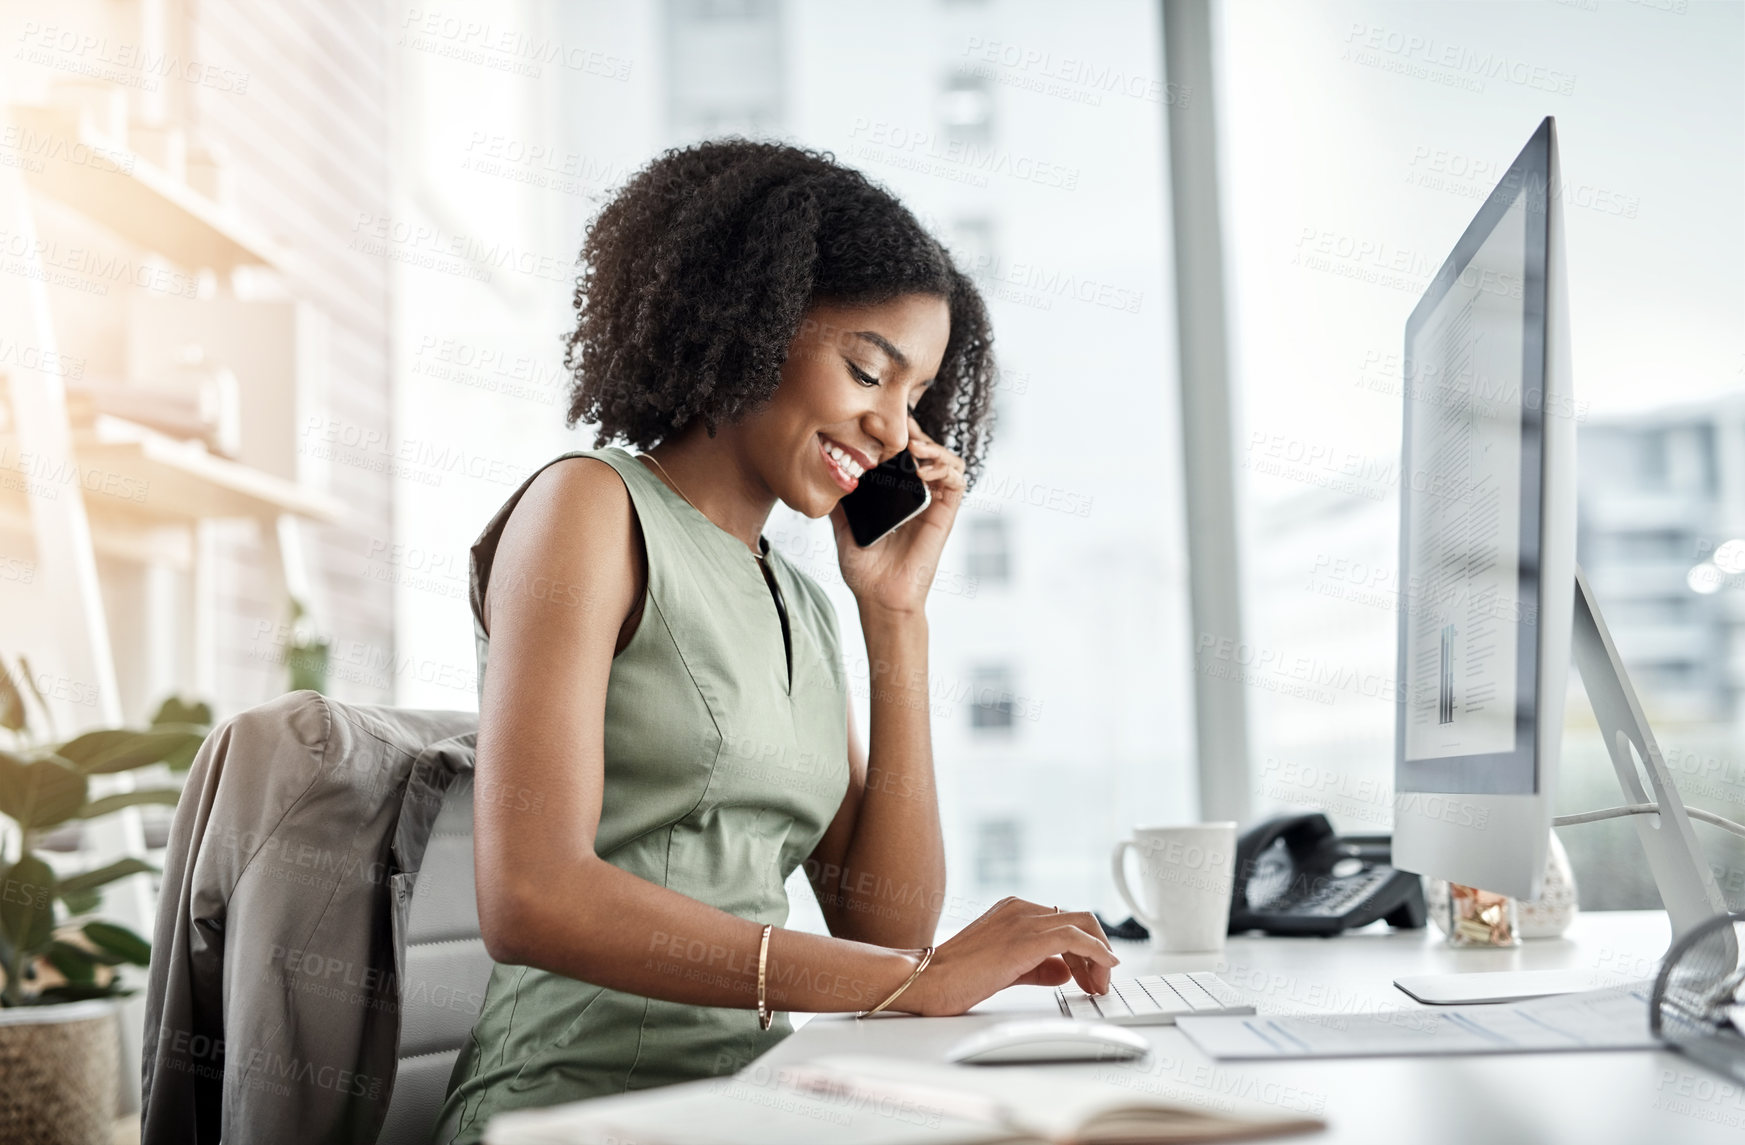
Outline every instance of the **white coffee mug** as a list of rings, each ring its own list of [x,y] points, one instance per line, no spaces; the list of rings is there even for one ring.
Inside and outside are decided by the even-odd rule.
[[[1227,932],[1233,882],[1236,823],[1217,822],[1189,826],[1135,828],[1133,838],[1117,842],[1111,863],[1116,887],[1135,918],[1149,929],[1153,948],[1167,952],[1215,952],[1223,949]],[[1140,894],[1135,894],[1128,880],[1127,853],[1131,848],[1140,859]]]

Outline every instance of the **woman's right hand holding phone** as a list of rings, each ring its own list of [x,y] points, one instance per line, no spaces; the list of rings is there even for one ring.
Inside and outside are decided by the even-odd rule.
[[[1120,963],[1092,912],[1065,912],[1012,897],[1001,901],[937,948],[929,965],[890,1008],[929,1017],[961,1014],[1000,990],[1016,985],[1059,986],[1072,979],[1088,993],[1102,994],[1108,991],[1112,968]]]

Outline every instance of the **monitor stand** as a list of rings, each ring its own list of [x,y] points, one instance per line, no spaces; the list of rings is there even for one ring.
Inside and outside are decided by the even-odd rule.
[[[1629,803],[1655,803],[1659,814],[1632,816],[1656,885],[1671,922],[1673,942],[1707,919],[1727,911],[1725,899],[1699,845],[1689,816],[1655,740],[1583,573],[1578,565],[1572,642],[1574,659],[1606,743],[1621,787]],[[1651,793],[1643,787],[1644,773]]]
[[[1577,566],[1572,639],[1573,656],[1627,803],[1658,805],[1659,813],[1631,816],[1671,924],[1673,942],[1706,919],[1728,911],[1725,900],[1703,856],[1689,816],[1664,761],[1584,574]],[[1595,988],[1606,984],[1595,971],[1566,970],[1479,972],[1415,976],[1396,980],[1394,985],[1424,1003],[1439,1004],[1510,1001]]]

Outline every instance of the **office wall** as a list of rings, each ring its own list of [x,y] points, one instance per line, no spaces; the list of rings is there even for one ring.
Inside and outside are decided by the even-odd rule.
[[[259,3],[187,5],[189,58],[221,61],[250,78],[242,94],[193,85],[187,116],[233,157],[237,201],[290,252],[282,293],[312,303],[328,325],[325,369],[296,435],[298,454],[316,482],[346,504],[348,520],[308,531],[317,623],[336,641],[331,692],[341,698],[373,703],[392,700],[393,688],[378,666],[393,655],[392,594],[387,586],[357,576],[359,555],[371,537],[388,534],[394,514],[394,486],[387,474],[348,452],[326,453],[335,440],[383,438],[391,432],[389,310],[390,262],[357,241],[360,218],[384,213],[389,203],[392,103],[388,13],[372,6],[320,1],[292,5]],[[246,536],[216,542],[226,561],[213,603],[220,618],[216,695],[221,710],[232,710],[271,697],[285,687],[279,626],[287,620],[287,601],[268,593],[279,585],[269,550]]]
[[[1745,12],[1736,4],[1592,0],[1496,5],[1341,2],[1307,5],[1250,0],[1219,5],[1235,377],[1242,404],[1236,444],[1244,493],[1250,654],[1307,666],[1309,687],[1293,695],[1278,671],[1253,692],[1257,809],[1322,805],[1350,829],[1381,829],[1391,822],[1395,606],[1399,591],[1397,541],[1403,323],[1429,280],[1543,115],[1556,116],[1562,157],[1582,523],[1579,552],[1667,756],[1688,761],[1686,799],[1736,818],[1745,810],[1745,740],[1736,644],[1745,579],[1692,577],[1727,540],[1745,535],[1734,471],[1745,290],[1745,104],[1740,98]],[[1630,823],[1561,829],[1590,906],[1653,905]],[[1620,796],[1577,678],[1572,675],[1559,812],[1615,804]],[[1728,835],[1698,828],[1732,902],[1745,897],[1745,854]]]
[[[328,462],[311,450],[330,425],[363,440],[389,433],[389,260],[354,243],[358,216],[385,212],[390,194],[391,77],[386,16],[379,8],[334,2],[196,4],[179,0],[126,3],[13,3],[0,16],[9,53],[4,96],[15,107],[86,107],[124,160],[113,180],[120,192],[90,210],[40,184],[43,172],[107,192],[102,173],[76,169],[76,157],[29,123],[6,142],[10,165],[29,176],[30,210],[53,273],[44,285],[55,339],[78,364],[70,380],[127,386],[161,381],[139,375],[150,359],[140,348],[164,307],[177,308],[189,341],[216,344],[232,333],[217,302],[302,309],[270,371],[240,352],[229,363],[209,354],[203,366],[232,368],[244,410],[295,410],[314,425],[281,425],[273,451],[245,449],[233,460],[337,498],[346,508],[338,521],[305,529],[304,591],[322,629],[385,662],[394,650],[391,588],[356,575],[368,537],[388,534],[394,514],[392,481],[377,466]],[[272,517],[201,520],[189,535],[151,534],[129,521],[124,545],[104,530],[98,547],[103,600],[113,640],[121,713],[138,721],[170,690],[199,694],[227,714],[284,691],[287,599]],[[194,188],[206,204],[196,212],[259,236],[277,252],[269,264],[230,268],[188,253],[179,236],[141,236],[121,222],[155,198],[154,180]],[[360,671],[333,675],[335,695],[382,702],[394,692],[385,674]],[[145,494],[142,516],[181,521],[193,510],[161,484]],[[182,142],[192,171],[207,154],[218,173],[205,182],[183,176]],[[9,261],[10,274],[35,274],[27,257]],[[68,713],[77,722],[99,718],[94,709]],[[153,173],[134,176],[135,160]]]
[[[568,400],[560,340],[569,327],[574,265],[585,220],[627,168],[578,135],[578,109],[614,107],[613,118],[654,97],[644,73],[648,53],[613,39],[578,35],[571,5],[463,3],[437,11],[407,8],[398,18],[392,62],[399,110],[394,156],[397,180],[384,242],[393,253],[394,452],[406,462],[395,471],[396,523],[358,554],[362,575],[392,588],[396,631],[395,696],[405,706],[449,708],[476,707],[475,649],[467,600],[469,547],[492,515],[534,468],[568,449],[588,447],[592,438],[562,426]]]

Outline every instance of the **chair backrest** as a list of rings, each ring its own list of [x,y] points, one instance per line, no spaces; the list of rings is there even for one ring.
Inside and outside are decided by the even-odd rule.
[[[141,1137],[145,1145],[171,1145],[239,1126],[250,1140],[266,1143],[330,1140],[425,1143],[433,1132],[452,1063],[477,1016],[492,966],[479,933],[472,865],[472,738],[477,718],[469,713],[348,705],[302,690],[249,709],[215,728],[193,763],[171,828],[146,995]],[[385,1095],[379,1085],[393,1061],[397,1081]]]
[[[477,914],[473,858],[472,776],[457,778],[445,794],[418,872],[412,880],[410,910],[406,927],[401,985],[401,1025],[396,1079],[378,1145],[428,1145],[454,1063],[480,1011],[493,963],[485,950]]]

